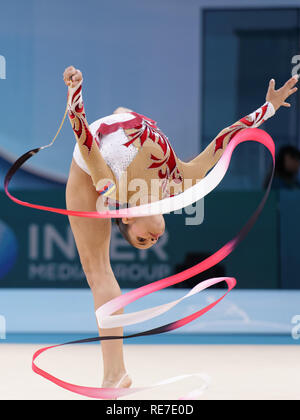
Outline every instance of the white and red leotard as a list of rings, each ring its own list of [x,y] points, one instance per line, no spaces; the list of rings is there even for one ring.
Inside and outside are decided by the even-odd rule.
[[[88,126],[85,115],[82,97],[82,88],[81,83],[74,88],[69,88],[69,115],[77,141],[73,155],[75,161],[80,168],[92,176],[91,171],[95,165],[95,158],[100,159],[97,155],[100,150],[101,157],[113,174],[117,183],[126,171],[134,178],[157,179],[161,180],[162,198],[171,194],[167,186],[170,182],[181,186],[185,179],[192,179],[194,183],[205,176],[208,171],[217,163],[230,140],[240,131],[246,128],[254,128],[259,126],[275,113],[273,106],[269,101],[255,111],[230,126],[223,129],[204,151],[191,161],[187,163],[181,161],[176,155],[167,137],[159,129],[154,121],[142,115],[132,112],[114,114],[100,119]],[[99,180],[93,179],[96,188]],[[98,166],[102,162],[98,161]]]

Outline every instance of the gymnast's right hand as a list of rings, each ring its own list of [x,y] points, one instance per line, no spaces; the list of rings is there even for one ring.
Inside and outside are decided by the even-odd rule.
[[[66,86],[74,88],[78,83],[82,81],[83,77],[81,71],[77,69],[74,66],[70,66],[65,69],[63,76]]]

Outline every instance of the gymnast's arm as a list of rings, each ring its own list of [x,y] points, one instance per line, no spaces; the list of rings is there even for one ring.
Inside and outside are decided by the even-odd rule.
[[[82,96],[82,75],[80,71],[71,66],[66,69],[64,73],[64,81],[69,88],[68,91],[68,97],[69,119],[82,156],[86,163],[90,172],[94,185],[97,190],[101,189],[105,183],[109,180],[113,181],[113,174],[103,158],[99,149],[98,140],[92,135],[86,118]]]
[[[224,128],[208,146],[205,150],[194,159],[184,165],[184,179],[202,179],[207,173],[219,160],[223,154],[228,144],[237,133],[246,128],[254,128],[258,127],[269,118],[273,116],[280,106],[290,107],[290,104],[284,101],[298,89],[294,87],[298,80],[298,76],[294,76],[285,83],[279,90],[275,90],[275,83],[274,79],[271,79],[266,97],[266,103],[255,111],[228,127]]]

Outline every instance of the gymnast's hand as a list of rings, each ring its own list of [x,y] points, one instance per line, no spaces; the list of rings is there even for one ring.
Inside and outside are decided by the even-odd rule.
[[[70,87],[74,88],[78,83],[82,81],[83,78],[82,75],[81,71],[72,66],[70,66],[66,68],[63,75],[64,81],[67,86]]]
[[[298,77],[299,76],[295,75],[286,82],[280,89],[276,90],[275,89],[275,80],[273,79],[270,80],[268,89],[266,97],[266,101],[271,102],[274,107],[275,111],[276,111],[282,106],[287,107],[291,107],[290,103],[286,102],[285,102],[288,97],[298,90],[298,88],[293,86],[298,82]]]

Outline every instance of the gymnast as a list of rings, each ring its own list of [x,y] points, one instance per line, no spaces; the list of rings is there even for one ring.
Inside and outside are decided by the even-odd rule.
[[[64,81],[68,88],[69,118],[75,135],[76,141],[66,189],[66,202],[68,210],[92,211],[99,210],[123,208],[156,201],[178,194],[189,188],[205,176],[221,157],[226,147],[235,134],[244,129],[257,127],[273,115],[281,106],[291,107],[285,100],[297,90],[298,76],[291,77],[280,89],[275,90],[275,82],[272,78],[269,83],[265,104],[252,113],[221,131],[202,153],[186,164],[177,157],[167,137],[159,129],[154,121],[129,109],[120,107],[116,109],[112,115],[102,118],[89,125],[86,118],[82,96],[82,73],[71,65],[64,72]],[[111,223],[109,219],[96,219],[70,216],[69,218],[82,266],[93,295],[95,310],[105,303],[120,295],[121,291],[111,267],[109,253]],[[147,249],[154,245],[164,233],[165,225],[163,215],[154,215],[145,217],[116,219],[120,232],[131,245],[140,249]],[[125,368],[122,340],[109,340],[101,343],[103,358],[103,378],[102,387],[131,387],[131,379]],[[100,335],[113,336],[123,336],[122,328],[99,330]]]

